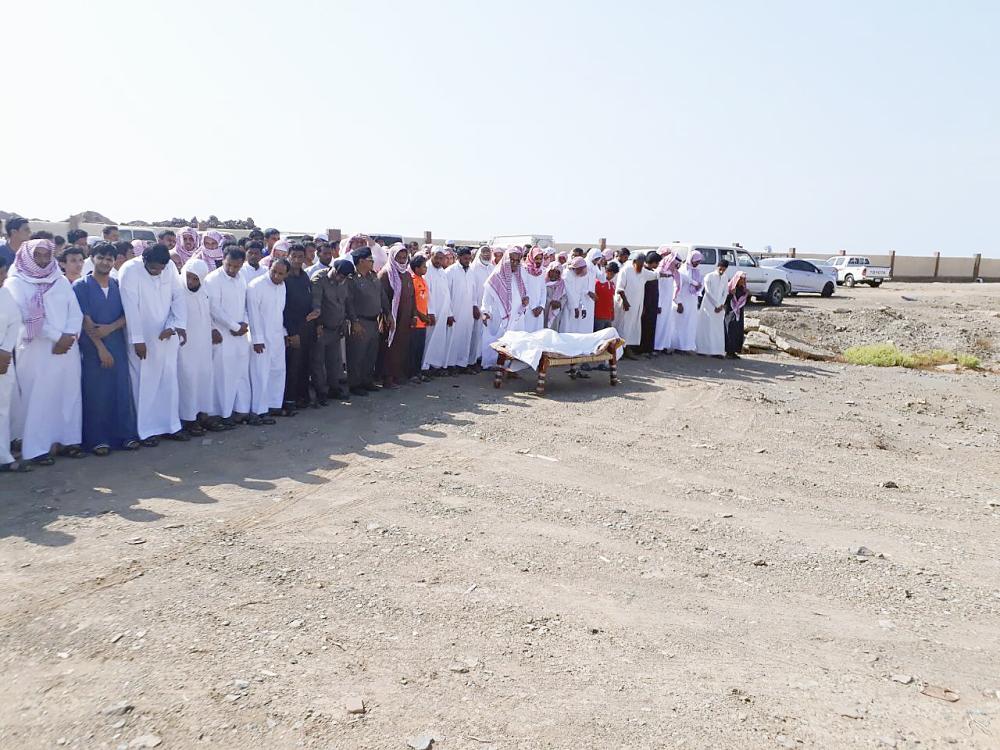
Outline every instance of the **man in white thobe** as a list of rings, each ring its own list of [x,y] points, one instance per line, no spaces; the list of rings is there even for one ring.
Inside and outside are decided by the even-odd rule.
[[[9,290],[3,286],[8,272],[8,262],[6,257],[0,255],[0,472],[19,470],[21,465],[15,462],[10,450],[11,436],[11,408],[16,380],[16,373],[13,355],[21,329],[21,314],[18,306]]]
[[[49,454],[54,444],[61,446],[60,454],[75,457],[81,455],[82,426],[81,359],[77,342],[83,321],[83,316],[74,292],[53,258],[54,244],[50,239],[25,241],[18,249],[13,270],[5,284],[18,307],[22,325],[15,351],[17,396],[13,407],[12,431],[14,438],[22,438],[22,456],[36,464],[49,465],[54,461]]]
[[[565,309],[562,316],[560,333],[592,333],[594,329],[593,314],[596,282],[589,266],[583,257],[575,257],[563,272],[566,298]]]
[[[210,420],[214,407],[214,384],[212,362],[212,322],[209,299],[204,283],[209,271],[207,264],[201,259],[191,258],[181,267],[180,280],[186,305],[186,325],[187,341],[178,353],[179,414],[184,430],[193,435],[203,434],[205,426],[214,430],[222,429],[217,420]]]
[[[522,266],[522,274],[529,300],[523,322],[523,331],[532,332],[538,331],[545,327],[546,282],[546,271],[543,261],[544,250],[536,245],[525,254]]]
[[[129,260],[120,268],[118,282],[125,315],[129,346],[128,357],[140,441],[147,446],[156,445],[160,435],[181,441],[188,440],[189,436],[182,431],[179,414],[179,392],[177,370],[179,349],[186,341],[186,303],[182,296],[181,281],[165,245],[156,244],[144,249],[142,255]]]
[[[286,259],[276,259],[270,266],[267,276],[257,278],[247,287],[246,304],[252,348],[250,356],[250,379],[252,399],[252,414],[248,424],[275,424],[270,412],[282,409],[284,401],[286,364],[285,357],[285,341],[287,334],[283,321],[286,294],[285,279],[291,267]]]
[[[450,292],[445,266],[446,258],[446,249],[436,245],[431,252],[430,264],[424,277],[428,290],[428,314],[436,317],[436,325],[428,326],[422,367],[424,371],[431,370],[433,374],[447,366],[448,341],[450,329],[446,322],[452,315]]]
[[[247,285],[255,279],[267,273],[267,266],[262,264],[263,252],[264,244],[258,240],[253,240],[246,243],[244,247],[245,257],[245,261],[240,270],[240,274],[244,281]],[[209,269],[210,272],[215,269]]]
[[[674,324],[675,335],[673,348],[683,352],[692,352],[696,350],[696,339],[698,319],[698,300],[703,290],[703,278],[700,266],[703,257],[699,250],[691,250],[679,272],[679,281],[674,298],[675,319]]]
[[[726,298],[729,290],[725,276],[729,263],[722,259],[715,270],[704,277],[704,295],[699,311],[696,336],[696,349],[699,354],[718,357],[723,357],[725,353],[725,332],[724,323]]]
[[[482,300],[486,281],[493,269],[493,265],[491,261],[492,254],[490,248],[484,245],[480,247],[475,258],[470,264],[470,272],[473,278],[472,282],[474,290],[473,299],[474,308],[473,313],[474,320],[473,331],[470,343],[468,362],[469,366],[475,366],[481,356],[483,327],[480,322],[480,304]]]
[[[659,309],[656,322],[653,347],[655,351],[672,352],[675,338],[675,312],[673,300],[677,282],[679,281],[679,272],[680,262],[674,253],[667,248],[661,248],[660,253],[664,256],[659,267],[658,292]]]
[[[518,331],[523,329],[524,319],[530,299],[521,272],[520,262],[522,254],[520,248],[514,247],[507,250],[488,278],[485,286],[481,308],[481,317],[483,325],[482,342],[482,367],[493,368],[497,363],[497,352],[490,346],[509,330]]]
[[[468,366],[469,349],[476,322],[473,316],[473,310],[478,304],[481,294],[477,294],[475,277],[471,268],[472,255],[470,248],[460,248],[457,252],[457,262],[446,269],[445,276],[448,283],[451,306],[451,331],[446,363],[446,367],[464,369]]]
[[[249,371],[250,342],[247,334],[249,328],[246,318],[246,283],[240,274],[245,258],[245,252],[237,247],[228,246],[222,266],[207,275],[205,285],[208,294],[213,325],[213,351],[212,355],[214,388],[213,415],[219,416],[226,425],[248,420],[251,406]]]
[[[639,253],[628,266],[621,269],[616,282],[615,309],[615,327],[625,341],[627,347],[637,347],[641,340],[641,321],[644,303],[646,282],[657,278],[657,272],[645,268],[645,256]],[[625,356],[634,359],[634,353],[627,348]]]

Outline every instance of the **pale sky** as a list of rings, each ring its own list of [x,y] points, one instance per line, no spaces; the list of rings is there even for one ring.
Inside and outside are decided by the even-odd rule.
[[[215,214],[288,230],[316,231],[323,228],[471,239],[530,232],[552,234],[561,242],[657,243],[680,239],[799,250],[1000,255],[996,225],[1000,178],[1000,5],[991,0],[676,2],[511,2],[241,0],[21,0],[5,3],[0,18],[4,80],[0,209],[58,221],[82,209],[98,210],[118,221]]]

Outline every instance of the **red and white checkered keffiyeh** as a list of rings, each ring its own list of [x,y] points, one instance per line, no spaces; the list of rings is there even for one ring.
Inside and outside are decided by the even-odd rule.
[[[522,300],[528,296],[526,290],[520,266],[515,274],[512,267],[510,255],[514,254],[521,255],[521,248],[515,247],[509,249],[505,252],[501,261],[496,265],[488,278],[486,283],[492,288],[504,309],[504,317],[509,319],[512,307],[511,293],[512,289],[512,278],[516,280],[519,292],[518,303],[519,307],[523,310]]]
[[[59,278],[61,272],[54,257],[50,257],[49,263],[43,267],[37,265],[33,254],[36,248],[43,247],[54,253],[55,245],[51,240],[40,239],[26,241],[20,246],[15,257],[15,271],[17,276],[34,285],[33,295],[28,299],[23,321],[25,326],[24,341],[31,341],[41,333],[45,317],[44,296]]]

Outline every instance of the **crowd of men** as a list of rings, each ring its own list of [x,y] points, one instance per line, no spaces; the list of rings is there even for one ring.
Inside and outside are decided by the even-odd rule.
[[[190,228],[161,231],[155,243],[120,241],[117,227],[107,226],[99,240],[76,228],[65,238],[31,230],[28,220],[15,217],[6,222],[7,243],[0,246],[0,471],[23,471],[53,463],[57,455],[72,458],[156,446],[161,439],[184,441],[209,431],[230,430],[241,424],[269,425],[300,410],[445,376],[496,367],[497,355],[491,345],[509,331],[537,331],[545,327],[564,333],[591,333],[614,325],[627,346],[626,358],[675,351],[735,357],[742,347],[743,309],[748,297],[743,273],[727,281],[725,263],[705,274],[697,251],[682,260],[665,247],[650,253],[577,248],[568,253],[540,247],[478,248],[397,243],[387,247],[363,234],[333,242],[323,233],[290,243],[275,229],[253,230],[244,238]],[[571,377],[588,377],[586,370],[573,368]]]

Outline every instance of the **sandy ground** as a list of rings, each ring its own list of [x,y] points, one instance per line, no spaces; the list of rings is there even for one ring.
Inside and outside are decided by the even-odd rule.
[[[197,442],[71,462],[0,482],[0,747],[404,748],[410,738],[431,734],[436,748],[995,748],[1000,746],[1000,380],[996,375],[872,369],[761,356],[734,363],[673,355],[623,365],[623,386],[611,389],[602,374],[578,383],[555,375],[547,398],[536,398],[529,378],[494,391],[486,375],[441,380]],[[971,309],[1000,310],[1000,288],[892,285],[828,300],[797,298],[771,316],[830,318],[834,307],[890,307],[945,341],[954,320],[939,314],[952,301]],[[953,703],[920,693],[925,683],[957,694]],[[932,302],[916,307],[898,298],[909,291]],[[366,714],[347,713],[353,699],[363,700]]]

